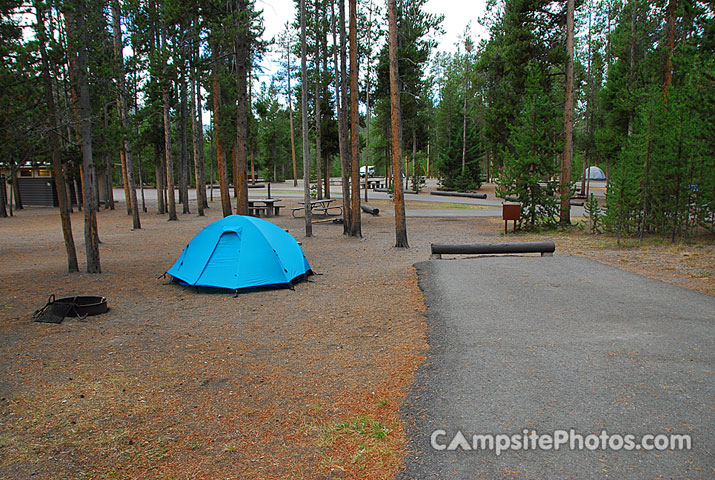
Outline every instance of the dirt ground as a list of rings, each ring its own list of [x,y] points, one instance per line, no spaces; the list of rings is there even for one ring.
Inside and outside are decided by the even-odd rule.
[[[185,245],[204,226],[220,217],[220,207],[214,203],[205,218],[181,214],[177,223],[150,212],[142,216],[142,231],[130,231],[131,221],[123,207],[99,213],[102,275],[68,274],[58,215],[55,209],[28,208],[12,218],[0,219],[0,256],[3,265],[0,292],[0,478],[121,478],[392,479],[402,463],[405,440],[399,408],[427,348],[422,297],[412,265],[429,257],[429,242],[527,240],[537,235],[503,236],[499,218],[408,218],[409,250],[394,250],[394,217],[363,215],[363,240],[344,238],[341,225],[315,224],[313,238],[303,238],[303,220],[284,215],[271,219],[299,239],[316,275],[290,289],[256,291],[242,294],[202,293],[157,278],[171,266]],[[709,294],[715,294],[715,256],[712,236],[677,246],[658,239],[620,249],[612,237],[591,235],[576,230],[538,235],[557,242],[557,255],[580,255]],[[33,323],[31,315],[51,295],[97,294],[107,296],[111,312],[84,320],[68,319],[61,325]],[[72,215],[81,270],[84,256],[82,213]]]

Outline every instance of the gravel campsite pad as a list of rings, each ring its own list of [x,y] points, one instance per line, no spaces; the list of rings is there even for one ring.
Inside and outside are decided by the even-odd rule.
[[[102,275],[68,274],[57,210],[33,207],[0,222],[3,274],[0,280],[0,369],[0,478],[281,478],[392,478],[404,462],[406,441],[400,408],[428,348],[424,304],[413,264],[428,259],[430,241],[502,241],[500,220],[481,218],[408,218],[411,250],[395,251],[393,216],[363,216],[363,240],[345,239],[340,224],[314,224],[315,238],[303,238],[303,220],[284,215],[270,219],[299,239],[317,276],[290,289],[255,291],[238,295],[198,292],[157,278],[171,266],[189,240],[204,226],[220,217],[220,206],[213,202],[206,218],[181,214],[177,223],[150,212],[142,216],[142,230],[130,231],[131,221],[123,207],[98,213]],[[687,246],[673,254],[669,245],[637,250],[640,262],[620,262],[629,252],[579,233],[555,236],[558,253],[602,257],[604,261],[711,293],[713,254],[707,245]],[[61,325],[33,323],[31,313],[44,305],[49,295],[102,295],[108,298],[109,313],[84,319],[67,318]],[[71,216],[82,270],[84,254],[82,212]],[[287,201],[287,210],[297,202]]]

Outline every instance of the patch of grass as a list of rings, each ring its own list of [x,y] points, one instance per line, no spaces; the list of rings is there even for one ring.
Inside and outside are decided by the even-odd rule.
[[[388,428],[381,422],[366,416],[361,416],[356,419],[335,426],[335,431],[339,433],[351,434],[355,434],[363,436],[368,436],[380,440],[385,439],[392,430]]]
[[[384,399],[380,399],[377,403],[378,407],[385,407],[390,405],[390,401],[388,399],[382,398]]]
[[[394,455],[393,441],[390,435],[394,429],[386,425],[381,421],[366,415],[362,415],[344,422],[323,427],[319,429],[319,437],[323,452],[323,466],[344,471],[348,463],[362,471],[371,471],[375,468],[379,469],[385,465],[385,461]]]
[[[712,272],[704,270],[701,271],[693,273],[689,275],[694,278],[707,278],[711,276]]]
[[[237,445],[233,443],[229,443],[225,445],[223,449],[223,452],[234,452],[238,451],[240,447]]]

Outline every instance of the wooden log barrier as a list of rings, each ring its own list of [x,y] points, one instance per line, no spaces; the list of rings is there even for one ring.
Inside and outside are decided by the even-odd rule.
[[[389,193],[389,189],[387,188],[376,188],[375,187],[374,192]],[[412,190],[403,190],[403,193],[406,194],[418,194],[419,192]]]
[[[555,242],[545,241],[540,242],[520,242],[498,243],[485,243],[455,244],[433,243],[431,247],[432,258],[440,259],[442,254],[507,254],[530,253],[539,253],[543,256],[552,256],[555,249]]]
[[[431,191],[430,193],[431,195],[446,196],[451,196],[471,198],[484,199],[488,198],[486,193],[472,193],[464,192],[442,191]]]
[[[366,204],[361,204],[361,209],[367,213],[371,214],[372,215],[378,215],[379,213],[379,209],[375,207],[370,206]]]

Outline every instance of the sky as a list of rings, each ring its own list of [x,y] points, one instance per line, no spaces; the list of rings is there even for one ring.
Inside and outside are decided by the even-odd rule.
[[[442,25],[445,33],[439,40],[439,50],[452,52],[456,50],[455,43],[457,43],[467,24],[471,22],[472,38],[477,45],[480,39],[486,37],[486,32],[478,23],[478,18],[483,15],[486,7],[486,0],[428,0],[424,9],[431,13],[442,13],[445,17]],[[263,10],[264,25],[265,29],[264,37],[267,39],[280,33],[286,22],[292,21],[295,15],[294,0],[256,0],[256,7]],[[273,74],[270,62],[265,65],[267,75]],[[375,0],[384,10],[385,0]]]

